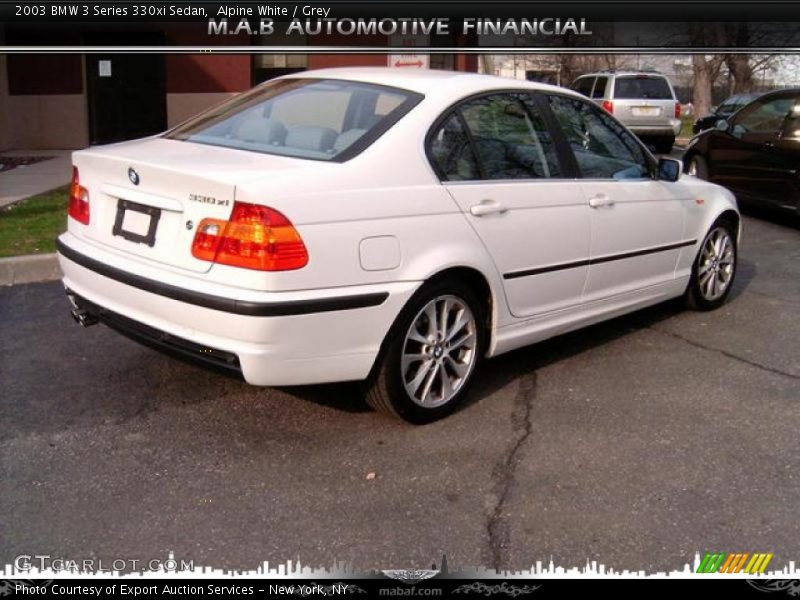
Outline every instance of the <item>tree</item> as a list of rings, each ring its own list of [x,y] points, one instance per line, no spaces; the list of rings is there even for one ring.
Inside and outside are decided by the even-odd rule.
[[[584,74],[606,69],[614,69],[617,65],[617,56],[613,54],[558,54],[553,57],[561,76],[562,84],[568,85],[578,77]]]
[[[713,102],[712,95],[714,83],[718,77],[725,58],[724,54],[709,55],[705,54],[693,54],[692,61],[694,76],[694,85],[692,101],[696,115],[704,115],[709,113]],[[691,42],[694,47],[718,47],[724,45],[726,31],[721,23],[692,23],[690,27]]]
[[[480,59],[482,68],[482,72],[488,74],[495,74],[495,70],[493,58],[490,54],[481,54]]]
[[[764,48],[796,47],[800,38],[800,34],[793,23],[768,22],[754,23],[743,23],[726,23],[725,28],[725,40],[728,46],[740,49],[757,47]],[[785,55],[773,53],[769,54],[755,54],[745,53],[741,52],[727,54],[725,60],[731,82],[729,93],[745,93],[758,91],[759,86],[757,80],[758,75],[776,71],[783,66]]]
[[[692,61],[694,73],[693,103],[694,109],[696,115],[704,115],[709,113],[713,102],[712,94],[714,83],[719,75],[720,69],[724,61],[725,55],[719,54],[715,55],[693,54]]]

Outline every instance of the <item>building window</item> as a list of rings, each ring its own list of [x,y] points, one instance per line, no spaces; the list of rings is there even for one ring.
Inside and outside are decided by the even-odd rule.
[[[252,73],[253,84],[256,85],[273,78],[303,71],[308,68],[308,58],[306,54],[265,54],[253,54]],[[250,41],[256,46],[260,46],[266,49],[272,46],[306,46],[306,36],[300,35],[292,35],[288,36],[277,33],[271,36],[253,36]]]

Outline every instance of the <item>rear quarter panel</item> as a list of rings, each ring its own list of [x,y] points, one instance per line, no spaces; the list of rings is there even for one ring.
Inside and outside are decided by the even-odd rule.
[[[296,227],[308,249],[310,262],[301,270],[275,273],[248,272],[215,264],[209,275],[216,277],[234,277],[244,287],[282,291],[330,288],[400,281],[422,282],[451,267],[467,267],[477,270],[486,278],[495,297],[493,321],[498,326],[509,322],[501,281],[493,262],[458,206],[434,174],[424,153],[424,139],[429,126],[445,107],[421,106],[410,113],[362,154],[342,164],[321,163],[319,171],[312,176],[251,181],[236,188],[236,199],[245,202],[263,203],[284,213]],[[396,268],[365,270],[361,243],[372,238],[396,239],[399,255]]]

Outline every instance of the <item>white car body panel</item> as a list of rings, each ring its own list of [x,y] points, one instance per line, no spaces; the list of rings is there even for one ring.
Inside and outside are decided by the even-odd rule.
[[[105,276],[60,253],[65,286],[87,300],[140,323],[189,341],[237,354],[245,381],[260,385],[291,385],[363,379],[367,376],[396,317],[414,293],[427,280],[453,267],[479,272],[491,290],[490,356],[679,295],[685,290],[699,242],[720,213],[737,209],[730,192],[685,175],[675,184],[656,181],[631,182],[575,180],[440,182],[425,155],[425,136],[446,108],[473,94],[493,90],[550,90],[578,96],[569,90],[487,76],[440,72],[355,68],[305,72],[300,77],[348,79],[402,88],[426,94],[421,102],[361,154],[343,163],[289,158],[155,137],[74,152],[74,163],[90,193],[91,221],[87,227],[69,218],[69,230],[59,238],[61,245],[116,271],[189,292],[253,303],[292,303],[386,293],[381,304],[349,309],[279,316],[252,316],[191,304]],[[193,225],[206,217],[228,218],[235,201],[262,204],[286,214],[301,236],[309,253],[309,264],[295,271],[265,272],[211,263],[192,258]],[[150,248],[110,235],[119,198],[162,208],[156,245]],[[592,264],[506,280],[505,274],[644,249],[690,240],[695,244],[630,260]],[[488,198],[502,203],[506,212],[476,217],[469,210]],[[588,200],[599,193],[613,198],[614,206],[592,209]],[[127,168],[135,168],[142,182],[136,187],[128,179]],[[190,194],[212,197],[220,204],[189,201]]]
[[[566,180],[542,180],[527,182],[513,181],[455,182],[445,186],[456,200],[492,257],[499,272],[504,274],[545,267],[559,263],[588,260],[590,253],[590,215],[579,182]],[[526,317],[579,304],[589,271],[588,266],[545,273],[536,276],[518,277],[503,280],[504,289],[510,312],[516,317]],[[475,217],[470,212],[471,207],[489,201],[496,202],[505,212]]]
[[[581,184],[588,202],[593,198],[606,198],[614,204],[591,209],[591,243],[593,260],[667,246],[688,240],[683,237],[686,206],[694,201],[689,189],[680,182],[672,183],[648,180],[635,181],[586,181]],[[678,256],[682,249],[676,249],[641,255],[629,259],[593,263],[582,300],[588,302],[668,281],[673,278]]]

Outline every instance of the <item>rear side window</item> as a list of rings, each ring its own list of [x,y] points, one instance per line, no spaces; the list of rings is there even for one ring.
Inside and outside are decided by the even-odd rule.
[[[614,90],[614,99],[673,99],[672,92],[666,79],[662,77],[658,77],[642,75],[636,76],[620,76],[615,79]]]
[[[523,94],[504,93],[476,98],[463,103],[433,132],[428,141],[428,153],[439,175],[445,180],[484,179],[493,180],[553,178],[561,176],[561,170],[552,136],[536,105]]]
[[[608,81],[608,77],[598,77],[591,95],[592,99],[604,98],[607,86]]]
[[[428,140],[428,150],[429,156],[437,171],[443,179],[451,181],[468,180],[476,180],[480,177],[473,149],[467,134],[463,127],[458,114],[452,113],[440,126]]]
[[[462,113],[472,136],[485,179],[547,178],[558,174],[559,170],[554,144],[544,121],[537,115],[531,115],[518,97],[511,95],[499,95],[476,99],[462,106]]]
[[[195,118],[166,134],[166,138],[300,158],[340,161],[353,156],[368,146],[422,99],[420,94],[384,86],[339,80],[301,79],[281,79],[256,88]]]
[[[591,95],[592,89],[594,81],[594,77],[583,77],[575,81],[572,86],[572,89],[588,97]]]

